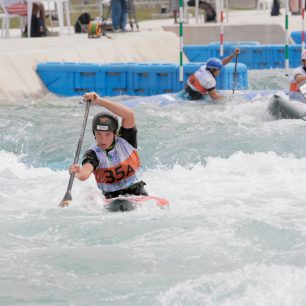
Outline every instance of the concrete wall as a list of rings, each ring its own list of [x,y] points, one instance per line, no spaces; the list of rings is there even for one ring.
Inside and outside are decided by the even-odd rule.
[[[283,28],[279,25],[275,24],[265,25],[252,24],[240,25],[230,25],[226,24],[224,27],[224,41],[256,41],[262,44],[285,44],[285,32]],[[220,25],[212,24],[206,24],[202,25],[184,25],[184,45],[192,44],[200,44],[198,45],[207,44],[213,42],[219,41],[220,33]],[[179,27],[175,25],[171,25],[167,26],[163,26],[164,30],[171,31],[179,35]]]
[[[134,0],[134,3],[136,7],[145,7],[149,8],[160,7],[170,7],[170,1],[172,0]]]
[[[225,0],[225,6],[226,6],[228,2],[228,8],[250,9],[252,9],[256,8],[257,0]],[[171,0],[134,0],[135,6],[144,7],[169,7],[170,5]],[[204,1],[211,3],[214,7],[215,5],[216,0],[206,0]]]
[[[37,64],[44,61],[63,62],[111,63],[118,62],[158,62],[179,63],[179,39],[173,32],[137,32],[113,35],[111,39],[104,37],[97,39],[88,39],[86,34],[72,35],[60,37],[32,38],[18,38],[2,39],[0,45],[0,101],[26,98],[31,99],[45,95],[47,91],[36,72]],[[183,62],[188,62],[185,57]]]
[[[245,9],[255,9],[257,5],[257,0],[228,0],[228,7],[234,9],[234,8]],[[226,4],[226,1],[225,2]]]

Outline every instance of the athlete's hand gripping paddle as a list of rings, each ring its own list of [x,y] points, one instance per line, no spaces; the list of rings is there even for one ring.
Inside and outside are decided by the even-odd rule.
[[[90,108],[91,102],[92,101],[88,100],[86,102],[86,107],[84,116],[80,135],[74,159],[73,164],[77,164],[79,159],[80,152],[84,136],[86,126]],[[71,190],[75,176],[75,173],[71,173],[68,185],[67,190],[62,201],[60,202],[59,207],[65,207],[69,205],[72,199],[71,192]]]
[[[237,68],[238,54],[236,54],[235,65],[233,79],[233,94],[234,94],[237,81]]]

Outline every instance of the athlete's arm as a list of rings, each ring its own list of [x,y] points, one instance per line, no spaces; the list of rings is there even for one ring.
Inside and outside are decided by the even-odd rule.
[[[222,60],[222,64],[223,66],[227,64],[236,56],[240,53],[240,49],[238,48],[236,48],[234,52],[230,55]]]
[[[217,90],[215,89],[211,89],[213,90],[209,90],[208,93],[210,97],[214,100],[216,100],[223,99],[224,97],[223,95],[219,94]]]
[[[124,139],[131,145],[135,148],[137,149],[137,128],[135,127],[128,129],[121,127],[119,131],[118,135]]]
[[[106,108],[107,109],[122,118],[122,126],[125,128],[131,128],[135,127],[135,119],[134,112],[130,109],[124,105],[117,103],[105,98],[100,97],[97,93],[93,92],[89,93],[84,94],[84,100],[89,100],[96,104]]]
[[[69,168],[69,172],[70,174],[75,173],[75,177],[82,181],[87,180],[92,173],[94,169],[92,165],[93,164],[87,163],[82,166],[78,165],[71,165]]]
[[[94,150],[89,149],[84,153],[83,157],[82,166],[77,165],[71,165],[69,168],[69,173],[75,173],[75,177],[82,181],[88,179],[92,172],[98,167],[99,163],[98,159]]]
[[[302,84],[301,83],[306,81],[306,75],[298,74],[295,76],[295,80],[298,85]]]

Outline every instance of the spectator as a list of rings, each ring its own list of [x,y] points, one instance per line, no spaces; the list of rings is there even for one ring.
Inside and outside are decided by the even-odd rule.
[[[31,37],[41,37],[46,36],[47,30],[46,31],[45,20],[45,11],[44,6],[42,3],[34,2],[32,6],[32,10],[31,27]],[[24,32],[24,36],[27,36],[27,25]],[[27,5],[27,3],[24,4]]]
[[[175,24],[178,23],[178,19],[179,7],[179,0],[171,0],[171,9],[173,13],[174,21]]]
[[[208,22],[215,22],[216,20],[216,12],[211,4],[205,1],[201,0],[199,2],[199,9],[201,9],[205,11],[205,21]],[[189,0],[187,3],[188,6],[195,7],[195,0]]]
[[[112,24],[115,32],[126,31],[126,27],[128,15],[128,5],[127,0],[112,0],[111,4],[112,6],[111,10],[112,14]]]
[[[273,2],[271,12],[271,16],[276,16],[280,15],[280,4],[279,0],[273,0]]]

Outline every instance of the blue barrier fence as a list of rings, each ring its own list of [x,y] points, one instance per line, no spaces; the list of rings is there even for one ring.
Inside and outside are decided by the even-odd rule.
[[[86,92],[95,91],[99,94],[105,96],[130,95],[143,96],[147,96],[180,91],[183,85],[179,81],[179,66],[175,64],[159,63],[123,63],[105,64],[101,65],[97,64],[69,63],[49,62],[41,63],[37,66],[37,72],[49,91],[59,95],[66,96],[81,95]],[[223,67],[220,75],[217,79],[217,89],[224,90],[228,90],[233,88],[233,84],[235,64],[231,63]],[[248,89],[248,75],[247,68],[244,64],[238,63],[237,68],[236,89]],[[204,64],[203,62],[184,64],[184,84],[187,78]]]
[[[295,44],[301,44],[302,42],[302,31],[292,31],[291,33],[291,37]],[[306,37],[306,33],[304,30],[304,37]]]
[[[239,62],[245,64],[248,69],[262,69],[281,68],[285,68],[285,45],[263,45],[248,42],[248,44],[230,43],[224,44],[224,58],[234,52],[235,48],[239,47],[241,51],[239,55]],[[211,57],[220,57],[220,51],[219,42],[207,45],[188,45],[184,47],[184,52],[190,62],[204,62]],[[302,50],[301,45],[289,45],[289,58],[290,68],[295,68],[301,65],[301,52]]]

